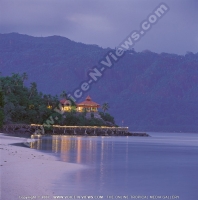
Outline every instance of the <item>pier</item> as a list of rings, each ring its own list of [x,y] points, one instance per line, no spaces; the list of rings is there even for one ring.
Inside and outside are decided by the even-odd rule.
[[[51,125],[49,129],[44,130],[43,125],[39,124],[29,124],[31,125],[25,124],[11,124],[7,125],[3,125],[2,131],[5,133],[20,135],[22,136],[26,134],[33,135],[31,134],[40,135],[71,135],[92,136],[145,136],[149,136],[147,133],[143,132],[129,132],[129,131],[128,127],[120,127],[92,126],[69,126]]]
[[[12,133],[17,132],[22,134],[23,133],[41,134],[64,135],[93,135],[100,136],[119,135],[128,135],[129,129],[128,131],[128,127],[112,127],[100,126],[102,127],[96,126],[69,126],[51,125],[49,129],[50,130],[44,130],[43,125],[37,124],[33,124],[29,125],[25,124],[11,124],[7,125],[4,125],[3,127],[3,131],[7,133]]]

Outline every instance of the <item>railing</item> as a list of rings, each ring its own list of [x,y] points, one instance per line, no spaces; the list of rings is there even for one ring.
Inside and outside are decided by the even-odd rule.
[[[39,124],[33,124],[29,125],[25,124],[8,124],[10,125],[5,125],[3,126],[3,130],[6,132],[17,132],[15,131],[22,132],[30,132],[38,134],[55,134],[74,135],[96,135],[100,136],[104,135],[108,136],[109,135],[127,135],[129,130],[128,131],[128,127],[119,127],[93,126],[65,126],[55,125],[51,125],[49,130],[45,131],[44,132],[43,125]]]

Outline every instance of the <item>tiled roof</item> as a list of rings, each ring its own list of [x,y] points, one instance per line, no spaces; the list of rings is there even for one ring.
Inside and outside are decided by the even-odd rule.
[[[90,96],[87,96],[86,100],[82,102],[77,104],[77,106],[91,106],[98,107],[101,106],[97,103],[93,101],[92,100]]]
[[[66,105],[70,105],[71,104],[69,100],[65,99],[60,100],[60,103]]]

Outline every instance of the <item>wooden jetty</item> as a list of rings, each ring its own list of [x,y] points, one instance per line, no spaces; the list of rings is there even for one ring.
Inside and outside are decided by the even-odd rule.
[[[63,135],[92,135],[101,136],[120,135],[128,135],[129,129],[128,131],[128,127],[119,127],[93,126],[68,126],[52,125],[50,126],[50,130],[44,130],[43,125],[39,124],[29,124],[31,125],[23,124],[11,124],[7,125],[4,125],[3,127],[3,131],[7,133],[12,133],[17,132],[22,133],[26,133],[28,132],[34,134],[44,134]]]
[[[22,136],[23,134],[27,134],[32,135],[30,134],[46,135],[44,134],[53,135],[72,135],[93,136],[145,136],[149,136],[147,133],[143,132],[129,132],[128,127],[120,127],[92,126],[69,126],[51,125],[49,130],[44,130],[44,129],[43,125],[39,124],[29,124],[31,125],[25,124],[9,124],[3,126],[2,131],[5,133],[14,134],[18,134]]]

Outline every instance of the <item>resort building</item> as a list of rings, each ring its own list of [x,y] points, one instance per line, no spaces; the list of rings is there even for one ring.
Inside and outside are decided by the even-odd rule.
[[[62,106],[62,110],[66,112],[70,112],[71,110],[71,102],[69,100],[65,99],[61,100],[60,102]]]
[[[90,96],[86,96],[88,97],[85,99],[86,100],[82,102],[77,104],[77,112],[85,112],[83,111],[90,112],[98,112],[98,109],[100,105],[97,103],[93,101],[92,100]]]
[[[93,101],[92,100],[90,96],[86,96],[88,97],[83,102],[76,104],[76,111],[79,112],[98,112],[98,108],[101,106],[99,104]],[[69,100],[65,99],[61,100],[60,102],[62,106],[62,110],[64,110],[66,112],[70,112],[72,108],[71,103]]]

